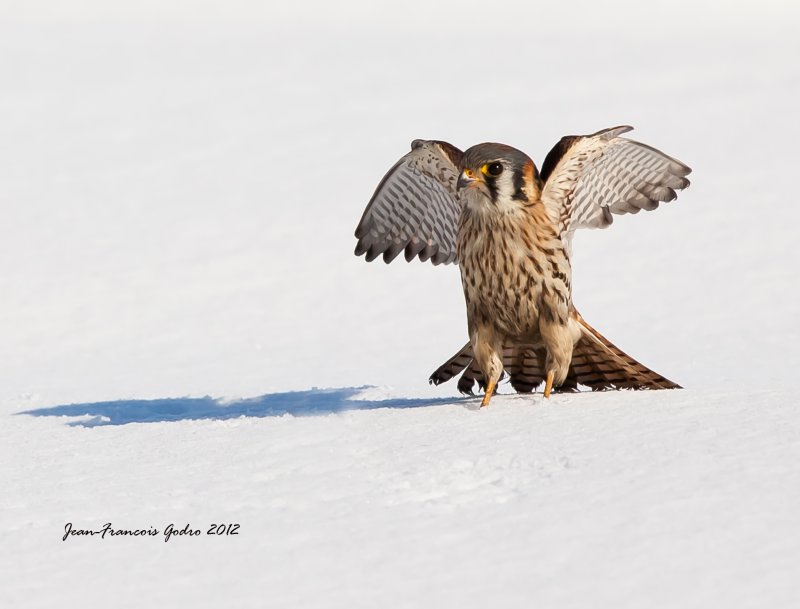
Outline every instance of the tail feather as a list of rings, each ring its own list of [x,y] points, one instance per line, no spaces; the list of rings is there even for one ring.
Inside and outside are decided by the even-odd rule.
[[[437,385],[446,382],[473,363],[473,351],[469,342],[464,346],[458,352],[436,370],[429,378],[429,383]]]
[[[486,381],[474,357],[471,344],[467,343],[461,349],[430,376],[429,383],[437,385],[446,382],[458,374],[463,372],[458,382],[458,390],[465,395],[474,395],[474,387],[476,383],[483,390],[486,386]],[[541,375],[537,375],[534,371],[538,364],[534,359],[538,356],[530,349],[518,346],[505,348],[503,354],[504,371],[511,379],[511,383],[518,392],[529,392],[542,382]]]
[[[575,310],[572,315],[580,325],[582,335],[575,347],[569,376],[574,376],[578,383],[589,387],[593,390],[618,389],[674,389],[682,387],[645,366],[622,351],[583,320],[579,313]]]
[[[429,379],[430,383],[436,385],[446,382],[458,374],[464,371],[458,382],[458,389],[460,393],[467,395],[474,395],[474,385],[477,383],[481,388],[485,388],[486,384],[481,371],[473,357],[472,345],[468,342],[453,356],[433,373]]]
[[[616,389],[674,389],[680,386],[648,368],[625,353],[585,322],[578,312],[573,310],[572,314],[581,329],[581,336],[574,348],[573,357],[566,380],[560,387],[553,388],[555,392],[575,392],[582,386],[598,391]],[[520,393],[533,392],[546,378],[544,349],[528,345],[516,345],[504,348],[503,357],[504,368],[513,388]],[[487,385],[473,355],[471,346],[468,342],[464,347],[431,375],[430,383],[438,385],[449,380],[454,376],[464,371],[458,383],[458,389],[462,394],[473,395],[476,382],[482,389]]]

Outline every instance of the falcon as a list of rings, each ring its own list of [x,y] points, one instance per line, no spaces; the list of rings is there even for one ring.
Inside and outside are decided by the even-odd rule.
[[[387,264],[403,252],[407,261],[417,258],[437,264],[458,263],[467,307],[469,343],[432,374],[430,381],[437,385],[464,371],[457,385],[461,393],[471,393],[476,382],[485,391],[481,406],[487,406],[501,378],[506,373],[514,390],[530,393],[544,382],[544,396],[548,399],[552,391],[577,391],[579,385],[595,389],[673,389],[677,385],[628,356],[585,322],[572,302],[571,240],[579,228],[606,228],[616,215],[651,210],[677,197],[676,192],[689,186],[690,167],[650,146],[620,136],[633,128],[621,125],[589,135],[563,137],[546,156],[540,172],[529,157],[513,147],[496,143],[480,143],[463,152],[445,141],[413,140],[410,152],[401,158],[380,182],[355,231],[357,242],[355,254],[372,261],[381,255]]]

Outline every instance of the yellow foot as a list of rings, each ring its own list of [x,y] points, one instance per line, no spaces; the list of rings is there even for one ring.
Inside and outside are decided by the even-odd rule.
[[[549,371],[547,375],[546,384],[544,391],[544,397],[549,399],[552,388],[554,377],[554,371]]]
[[[493,381],[489,381],[486,389],[485,394],[481,403],[481,407],[485,407],[488,406],[490,400],[494,392],[495,387],[497,383]]]

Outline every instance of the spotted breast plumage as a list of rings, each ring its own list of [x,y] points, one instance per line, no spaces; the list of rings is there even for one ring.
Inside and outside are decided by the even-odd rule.
[[[655,209],[662,202],[675,200],[677,191],[688,186],[689,167],[651,147],[619,136],[632,128],[623,125],[585,136],[565,136],[548,154],[539,172],[530,157],[508,145],[489,143],[476,145],[463,152],[445,141],[415,140],[409,153],[399,160],[379,184],[356,230],[356,255],[364,255],[369,262],[382,255],[387,264],[404,251],[406,259],[459,264],[467,309],[469,343],[432,374],[430,381],[439,384],[464,371],[457,388],[471,394],[476,382],[485,392],[482,405],[487,405],[505,371],[515,390],[528,393],[544,383],[544,397],[555,391],[576,391],[580,385],[594,389],[660,389],[680,387],[623,353],[584,321],[572,303],[571,240],[576,228],[604,228],[612,223],[614,215]]]

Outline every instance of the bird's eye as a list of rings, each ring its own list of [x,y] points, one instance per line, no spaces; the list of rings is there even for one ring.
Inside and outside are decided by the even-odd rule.
[[[488,164],[483,167],[483,172],[488,175],[492,177],[498,177],[503,171],[503,165],[499,162],[493,162]]]

